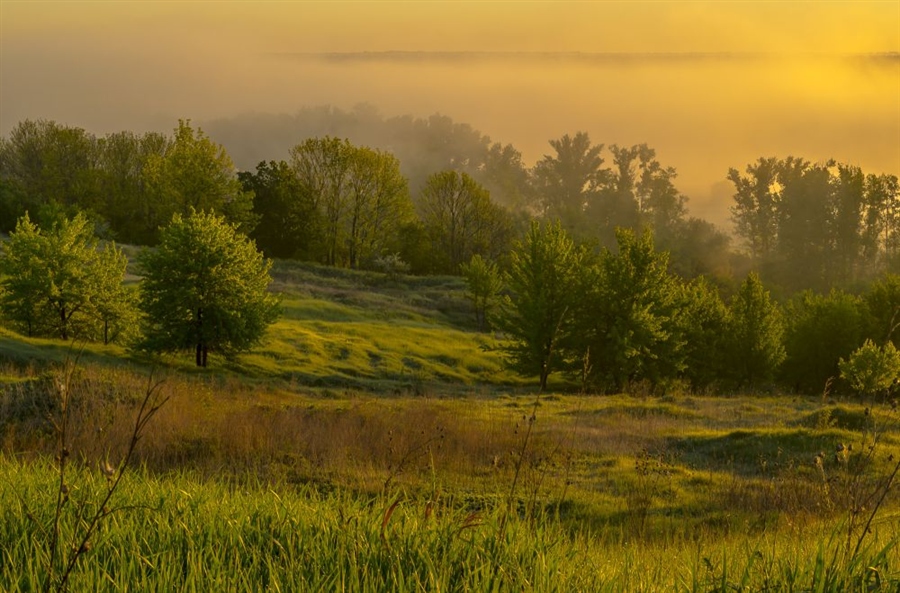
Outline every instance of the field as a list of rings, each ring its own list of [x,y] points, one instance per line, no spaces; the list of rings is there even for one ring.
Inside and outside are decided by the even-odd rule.
[[[900,499],[893,481],[900,452],[900,412],[890,403],[772,394],[742,394],[719,398],[677,393],[662,397],[582,395],[561,381],[539,396],[535,384],[504,371],[494,336],[478,333],[459,280],[451,278],[398,278],[279,262],[274,273],[285,313],[259,349],[230,361],[211,357],[211,369],[196,371],[190,357],[149,360],[117,347],[30,340],[0,329],[0,591],[53,590],[65,574],[70,590],[477,591],[896,591],[900,585]],[[127,468],[121,463],[132,443],[140,404],[148,394],[160,407],[143,429]],[[60,472],[58,432],[47,418],[67,418],[65,468]],[[65,385],[67,415],[61,409],[60,386]]]

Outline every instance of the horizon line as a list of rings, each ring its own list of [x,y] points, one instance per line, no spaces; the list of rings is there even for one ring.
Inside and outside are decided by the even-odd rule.
[[[844,53],[823,52],[684,51],[634,52],[532,51],[425,50],[367,50],[363,51],[281,52],[271,52],[269,56],[336,63],[345,62],[477,62],[498,61],[529,62],[535,61],[584,63],[589,64],[607,64],[637,62],[660,62],[664,63],[702,61],[760,61],[788,59],[850,60],[855,61],[878,62],[889,64],[900,63],[900,51]]]

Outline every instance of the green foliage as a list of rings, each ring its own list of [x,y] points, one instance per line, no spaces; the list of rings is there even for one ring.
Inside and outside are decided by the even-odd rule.
[[[125,256],[113,243],[99,249],[89,221],[81,214],[70,220],[64,217],[48,231],[42,231],[26,215],[17,222],[16,229],[2,247],[3,256],[0,260],[0,272],[4,276],[0,301],[4,316],[28,336],[52,336],[65,340],[71,337],[88,340],[101,340],[105,343],[122,338],[134,324],[134,314],[131,301],[122,283],[127,263]]]
[[[250,234],[262,251],[271,257],[317,260],[317,249],[321,249],[322,234],[320,214],[308,187],[302,184],[285,161],[258,163],[255,173],[247,171],[238,173],[238,177],[246,191],[254,194],[254,211],[259,217],[259,223]]]
[[[329,265],[346,265],[352,268],[371,265],[376,258],[388,254],[391,242],[401,229],[414,215],[406,181],[400,172],[398,160],[390,153],[353,145],[349,141],[326,136],[322,138],[311,138],[290,150],[291,167],[299,183],[310,196],[321,223],[322,235],[320,251]]]
[[[852,388],[862,395],[871,396],[889,389],[900,377],[900,352],[894,346],[892,342],[888,342],[882,347],[878,347],[870,340],[866,340],[864,344],[852,353],[846,360],[841,357],[839,364],[841,375],[849,383]]]
[[[476,253],[469,262],[461,265],[460,270],[466,282],[467,294],[472,301],[475,309],[476,321],[480,330],[484,331],[487,327],[487,319],[495,305],[503,286],[503,282],[498,266],[493,262],[486,261]]]
[[[533,174],[539,213],[549,220],[558,219],[566,231],[577,237],[593,234],[586,224],[585,217],[585,205],[593,201],[599,188],[604,182],[608,172],[601,168],[604,161],[600,155],[604,145],[592,145],[589,135],[585,132],[578,132],[573,138],[567,134],[557,140],[548,141],[556,155],[545,155],[534,167]]]
[[[267,327],[276,320],[279,311],[277,298],[268,293],[270,261],[266,261],[253,244],[222,217],[202,212],[193,212],[185,218],[176,214],[169,225],[162,230],[159,247],[142,253],[139,260],[144,272],[144,278],[140,286],[141,308],[147,316],[142,347],[158,353],[195,349],[197,366],[206,366],[208,351],[219,352],[228,355],[249,349],[260,341]]]
[[[433,272],[457,274],[461,265],[470,260],[473,255],[480,255],[494,260],[506,252],[511,237],[512,223],[510,216],[504,209],[491,202],[490,194],[468,174],[449,170],[433,174],[428,178],[418,206],[423,229],[430,241],[430,257]]]
[[[523,240],[514,249],[511,255],[507,283],[510,294],[504,300],[496,320],[497,326],[509,339],[502,349],[511,368],[524,375],[539,376],[541,390],[545,390],[550,373],[564,366],[559,347],[574,311],[574,296],[584,256],[558,222],[541,225],[535,221]]]
[[[859,297],[833,290],[828,296],[807,292],[801,293],[786,308],[785,358],[780,375],[783,382],[802,392],[814,394],[822,393],[828,384],[840,375],[838,361],[850,355],[863,342],[866,323],[865,309]]]
[[[222,146],[211,141],[201,129],[193,130],[189,120],[179,120],[172,143],[168,146],[163,154],[152,154],[148,157],[142,173],[153,201],[148,204],[147,223],[158,227],[168,222],[174,214],[185,215],[192,211],[204,210],[222,215],[245,233],[251,231],[257,222],[252,210],[253,195],[245,191],[236,176],[234,164]]]
[[[705,278],[701,277],[683,287],[683,306],[679,322],[684,355],[684,369],[683,374],[694,390],[701,391],[709,388],[722,380],[724,372],[725,360],[723,353],[726,338],[728,311],[717,290]]]
[[[95,165],[99,151],[96,138],[81,128],[67,126],[46,120],[25,120],[17,124],[5,138],[0,139],[0,177],[4,190],[0,192],[0,211],[6,209],[13,215],[0,224],[0,231],[11,230],[2,226],[10,225],[27,211],[35,215],[43,207],[54,206],[67,213],[89,211],[95,214],[103,210],[99,171]]]
[[[726,336],[726,350],[728,357],[727,371],[739,386],[755,386],[772,380],[777,369],[786,356],[783,344],[784,324],[780,308],[771,298],[756,273],[750,273],[730,302]]]
[[[589,381],[598,387],[620,391],[631,383],[645,380],[654,385],[675,377],[683,368],[683,342],[677,327],[680,304],[679,282],[667,272],[668,253],[656,251],[649,230],[637,238],[631,230],[619,229],[617,233],[618,253],[606,250],[601,256],[594,285],[587,288],[588,307],[580,307],[574,331],[583,336],[582,354],[589,360],[590,368],[586,374]]]
[[[900,296],[900,276],[893,274],[887,274],[873,283],[864,296],[869,318],[869,325],[867,335],[879,343],[890,341],[896,346],[900,345]]]

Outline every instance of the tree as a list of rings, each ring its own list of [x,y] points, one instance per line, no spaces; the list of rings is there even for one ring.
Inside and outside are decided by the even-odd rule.
[[[600,271],[587,309],[582,308],[575,325],[580,328],[592,327],[584,354],[590,358],[591,368],[588,378],[595,383],[619,391],[634,381],[647,380],[656,385],[665,380],[674,378],[683,368],[682,340],[676,325],[681,296],[677,280],[667,272],[668,253],[655,251],[651,233],[647,231],[637,238],[632,231],[620,228],[617,232],[618,252],[604,251],[600,259]]]
[[[484,331],[487,326],[488,315],[495,304],[499,294],[503,287],[503,281],[497,266],[494,262],[485,261],[480,255],[475,254],[469,262],[461,265],[460,270],[466,282],[468,296],[472,300],[475,310],[475,315],[479,330]]]
[[[154,190],[148,180],[145,169],[150,161],[164,159],[167,152],[171,150],[172,140],[163,134],[152,132],[142,135],[137,135],[130,132],[117,132],[100,138],[98,162],[101,192],[104,197],[103,216],[109,225],[111,234],[120,241],[135,244],[149,244],[155,242],[160,223],[158,210],[161,206],[158,202],[160,196]]]
[[[316,209],[320,214],[323,226],[324,251],[326,255],[325,263],[333,266],[339,263],[344,230],[342,223],[347,208],[346,179],[354,147],[348,141],[326,136],[322,138],[311,138],[290,150],[291,166],[300,183],[309,191]]]
[[[887,342],[883,347],[879,348],[870,340],[866,340],[864,344],[850,355],[846,361],[842,357],[839,362],[842,377],[848,381],[852,388],[862,395],[872,396],[881,391],[887,391],[900,377],[900,354],[891,342]]]
[[[155,229],[170,220],[173,214],[187,215],[191,211],[204,210],[224,215],[230,223],[237,225],[244,233],[251,231],[256,223],[252,210],[253,195],[245,191],[237,178],[233,162],[222,146],[213,142],[199,129],[195,131],[188,120],[179,120],[173,140],[162,155],[150,154],[142,172],[153,200],[148,212],[148,224]]]
[[[727,369],[739,386],[746,385],[752,386],[772,379],[778,367],[786,357],[783,344],[784,326],[782,314],[778,306],[770,297],[756,273],[750,273],[730,302],[728,320],[726,327],[728,363]]]
[[[389,153],[361,147],[354,150],[349,162],[349,169],[347,178],[348,202],[346,222],[346,244],[348,263],[351,268],[358,268],[364,262],[369,263],[386,254],[388,240],[398,232],[401,226],[413,218],[413,208],[406,181],[400,172],[399,161]]]
[[[491,202],[489,193],[467,174],[454,171],[443,171],[429,176],[419,204],[420,217],[424,229],[431,241],[431,249],[434,271],[448,273],[458,273],[460,265],[468,261],[476,254],[492,258],[498,257],[508,245],[512,227],[510,216],[505,210]]]
[[[122,287],[126,261],[124,254],[111,243],[99,250],[90,224],[85,216],[80,214],[71,219],[63,218],[47,231],[43,231],[25,215],[18,222],[15,230],[3,246],[0,273],[4,276],[0,301],[4,316],[30,336],[51,336],[66,340],[71,337],[94,339],[97,335],[97,321],[103,324],[102,334],[106,343],[117,336],[110,334],[110,327],[121,327],[118,322],[128,317],[128,300]]]
[[[557,351],[573,311],[573,299],[583,255],[557,221],[543,226],[534,221],[522,242],[516,245],[511,255],[507,284],[510,293],[503,301],[496,319],[498,329],[509,339],[502,348],[509,366],[521,374],[539,377],[541,391],[545,390],[549,374],[563,367]]]
[[[297,178],[294,172],[286,162],[264,161],[258,164],[255,172],[241,172],[237,175],[245,190],[254,194],[254,212],[259,218],[259,223],[250,235],[265,254],[271,257],[306,259],[316,259],[316,248],[321,246],[321,219],[310,191]]]
[[[779,199],[777,181],[777,158],[761,158],[755,163],[746,167],[746,175],[742,175],[737,169],[729,169],[728,178],[735,185],[734,204],[731,209],[732,217],[737,235],[745,241],[755,262],[761,262],[767,260],[775,246],[777,234],[777,211]]]
[[[838,361],[848,356],[863,343],[866,321],[866,311],[861,298],[834,290],[826,296],[804,291],[788,304],[785,317],[788,321],[785,336],[785,358],[781,371],[782,380],[799,391],[810,393],[821,393],[828,382],[841,376]]]
[[[900,342],[900,276],[893,274],[887,274],[873,283],[863,297],[866,305],[869,325],[865,335],[879,344],[883,344],[889,341],[893,343],[896,348]]]
[[[548,220],[558,219],[567,232],[581,236],[589,231],[585,228],[584,213],[595,199],[598,188],[604,184],[608,171],[600,168],[604,162],[600,154],[604,145],[592,145],[588,133],[578,132],[573,138],[566,134],[561,139],[549,141],[555,152],[555,156],[546,155],[534,166],[533,175],[537,196],[539,213]]]
[[[330,265],[344,264],[356,268],[390,252],[389,242],[413,217],[413,210],[405,178],[401,175],[398,160],[390,153],[355,146],[348,141],[327,137],[312,138],[291,149],[291,167],[298,181],[310,195],[321,223],[326,263]]]
[[[706,389],[720,381],[724,373],[724,358],[722,352],[726,343],[728,311],[715,287],[710,285],[706,278],[701,276],[684,287],[683,306],[679,324],[684,353],[684,366],[683,375],[690,383],[693,390],[698,391]]]
[[[208,352],[220,352],[228,356],[251,348],[260,341],[267,327],[277,319],[279,308],[278,299],[267,291],[271,261],[265,260],[254,244],[222,217],[209,213],[192,211],[186,218],[176,213],[169,225],[162,230],[158,247],[142,253],[139,260],[144,272],[144,278],[140,286],[141,308],[146,315],[142,347],[153,352],[170,352],[194,350],[196,366],[207,367]]]
[[[101,214],[102,202],[97,164],[98,154],[98,141],[93,135],[80,128],[65,126],[49,120],[25,120],[14,127],[7,138],[0,140],[0,179],[14,189],[9,195],[18,196],[18,204],[10,223],[28,211],[37,216],[43,207],[52,206],[69,214],[79,211],[90,211],[92,215]]]

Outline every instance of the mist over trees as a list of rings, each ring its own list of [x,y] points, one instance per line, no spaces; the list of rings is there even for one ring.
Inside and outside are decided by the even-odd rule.
[[[868,338],[876,349],[900,342],[900,264],[900,186],[896,176],[862,171],[858,166],[833,161],[814,163],[797,156],[767,157],[722,173],[733,186],[733,237],[707,221],[688,216],[688,198],[677,189],[677,173],[647,145],[596,144],[584,131],[549,139],[547,153],[529,168],[513,145],[504,145],[446,116],[385,118],[369,106],[359,106],[348,112],[328,107],[302,110],[291,116],[248,115],[209,123],[208,132],[180,120],[171,134],[119,132],[98,137],[82,129],[44,120],[20,122],[0,143],[0,232],[11,233],[25,214],[33,229],[14,233],[13,238],[56,228],[69,219],[85,226],[83,241],[107,239],[155,247],[163,226],[201,211],[251,239],[267,257],[291,258],[356,269],[407,271],[416,274],[462,274],[469,280],[477,328],[498,330],[510,340],[505,349],[509,363],[523,373],[534,373],[543,388],[554,372],[597,392],[643,388],[657,393],[682,384],[693,390],[760,387],[777,382],[794,390],[810,392],[859,386],[867,356],[855,355]],[[121,296],[112,282],[92,300],[91,339],[114,340],[119,312],[99,301],[117,302]],[[38,319],[7,282],[6,317],[16,328],[59,335],[60,328]],[[7,274],[25,277],[6,255]],[[117,270],[121,264],[110,251],[108,267]],[[854,379],[843,380],[844,368],[853,369]]]

